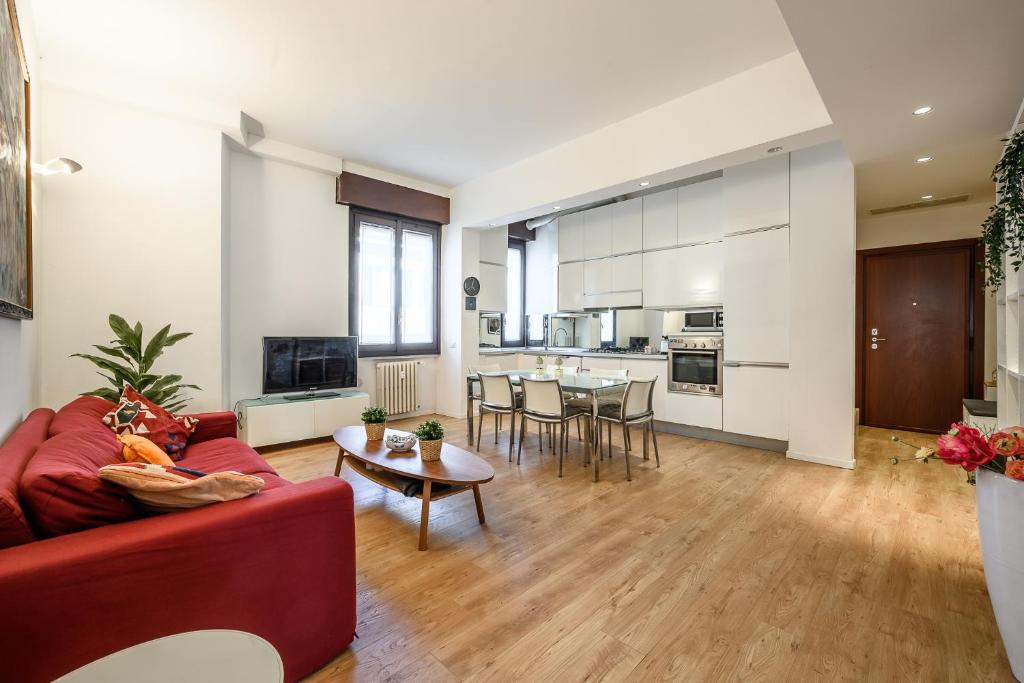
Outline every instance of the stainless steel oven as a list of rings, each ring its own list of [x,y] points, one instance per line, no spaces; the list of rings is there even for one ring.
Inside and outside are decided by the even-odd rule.
[[[723,368],[724,338],[720,336],[686,336],[671,339],[669,343],[668,360],[668,392],[721,396],[723,392]]]

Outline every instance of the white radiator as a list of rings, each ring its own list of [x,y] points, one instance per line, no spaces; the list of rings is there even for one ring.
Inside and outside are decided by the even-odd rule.
[[[381,362],[376,365],[376,398],[377,404],[384,408],[390,416],[413,412],[418,409],[417,380],[418,361],[395,361],[393,362]]]

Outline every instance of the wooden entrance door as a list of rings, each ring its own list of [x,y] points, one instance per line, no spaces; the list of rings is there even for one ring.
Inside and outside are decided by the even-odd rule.
[[[977,243],[973,240],[952,242],[891,248],[858,252],[859,276],[859,354],[861,361],[861,418],[866,425],[930,432],[943,432],[962,416],[962,399],[980,394],[983,317],[982,286],[976,262]]]

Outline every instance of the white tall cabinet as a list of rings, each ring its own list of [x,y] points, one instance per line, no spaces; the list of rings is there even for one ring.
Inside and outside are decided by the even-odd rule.
[[[724,239],[723,303],[727,322],[727,359],[763,362],[789,363],[789,228],[784,227],[729,236]]]
[[[507,266],[508,234],[507,225],[480,231],[480,291],[477,302],[477,310],[491,312],[505,312],[507,305],[506,291],[507,287]]]

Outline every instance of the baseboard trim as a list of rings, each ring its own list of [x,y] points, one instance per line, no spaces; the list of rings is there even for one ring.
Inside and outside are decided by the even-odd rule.
[[[697,438],[781,453],[786,453],[788,448],[788,441],[783,441],[727,432],[720,430],[660,421],[655,420],[655,430],[683,436]]]
[[[800,453],[796,451],[786,450],[786,458],[851,470],[856,468],[856,459],[843,460],[832,458]]]

